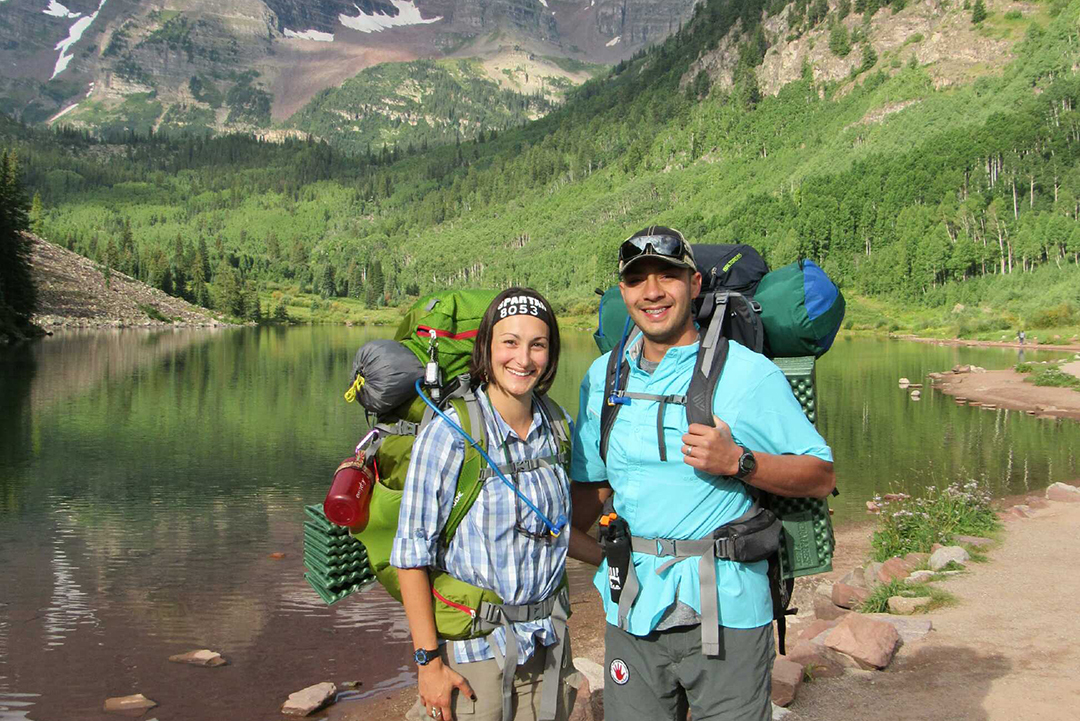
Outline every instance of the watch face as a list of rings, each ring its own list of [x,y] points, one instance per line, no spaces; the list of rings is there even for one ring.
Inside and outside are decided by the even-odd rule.
[[[743,477],[747,476],[753,472],[756,468],[756,460],[752,452],[745,448],[743,453],[739,460],[739,474]]]
[[[424,649],[417,649],[414,654],[414,659],[418,665],[426,665],[434,658],[437,652],[431,652]]]

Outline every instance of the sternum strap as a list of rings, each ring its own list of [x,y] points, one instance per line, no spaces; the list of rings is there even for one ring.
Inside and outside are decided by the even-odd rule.
[[[663,421],[666,404],[671,403],[685,406],[687,398],[685,395],[662,395],[631,392],[625,392],[620,394],[623,397],[635,400],[645,400],[658,402],[657,421],[657,432],[659,455],[662,462],[667,460],[666,453],[666,446],[663,429]]]

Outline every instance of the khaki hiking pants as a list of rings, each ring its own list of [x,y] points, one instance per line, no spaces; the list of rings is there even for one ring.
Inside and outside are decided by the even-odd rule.
[[[449,644],[442,644],[439,650],[443,661],[468,681],[476,696],[475,702],[454,689],[450,708],[456,721],[538,721],[545,658],[551,647],[537,646],[531,658],[523,664],[518,665],[513,690],[514,719],[502,719],[502,673],[494,659],[468,663],[457,663],[447,651]],[[574,672],[570,643],[567,638],[561,678],[556,721],[566,721],[576,697],[576,690],[566,682],[566,676]],[[405,715],[406,721],[431,721],[430,709],[422,706],[419,699]]]

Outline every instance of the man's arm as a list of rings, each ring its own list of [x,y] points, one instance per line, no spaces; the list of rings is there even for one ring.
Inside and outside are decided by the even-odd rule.
[[[778,455],[754,451],[757,469],[744,481],[750,485],[780,496],[825,498],[835,487],[835,476],[832,463],[810,455]],[[701,471],[715,476],[734,476],[738,471],[742,448],[733,440],[729,426],[714,415],[715,427],[692,423],[683,438],[684,462]]]

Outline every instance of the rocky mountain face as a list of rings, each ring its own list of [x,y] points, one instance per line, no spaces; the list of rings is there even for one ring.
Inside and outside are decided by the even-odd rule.
[[[692,11],[695,0],[0,0],[0,111],[28,123],[57,121],[98,130],[265,130],[288,118],[321,90],[336,87],[365,68],[382,62],[520,52],[539,57],[568,58],[577,63],[613,64],[676,30]],[[568,82],[581,82],[582,74],[566,73]]]

